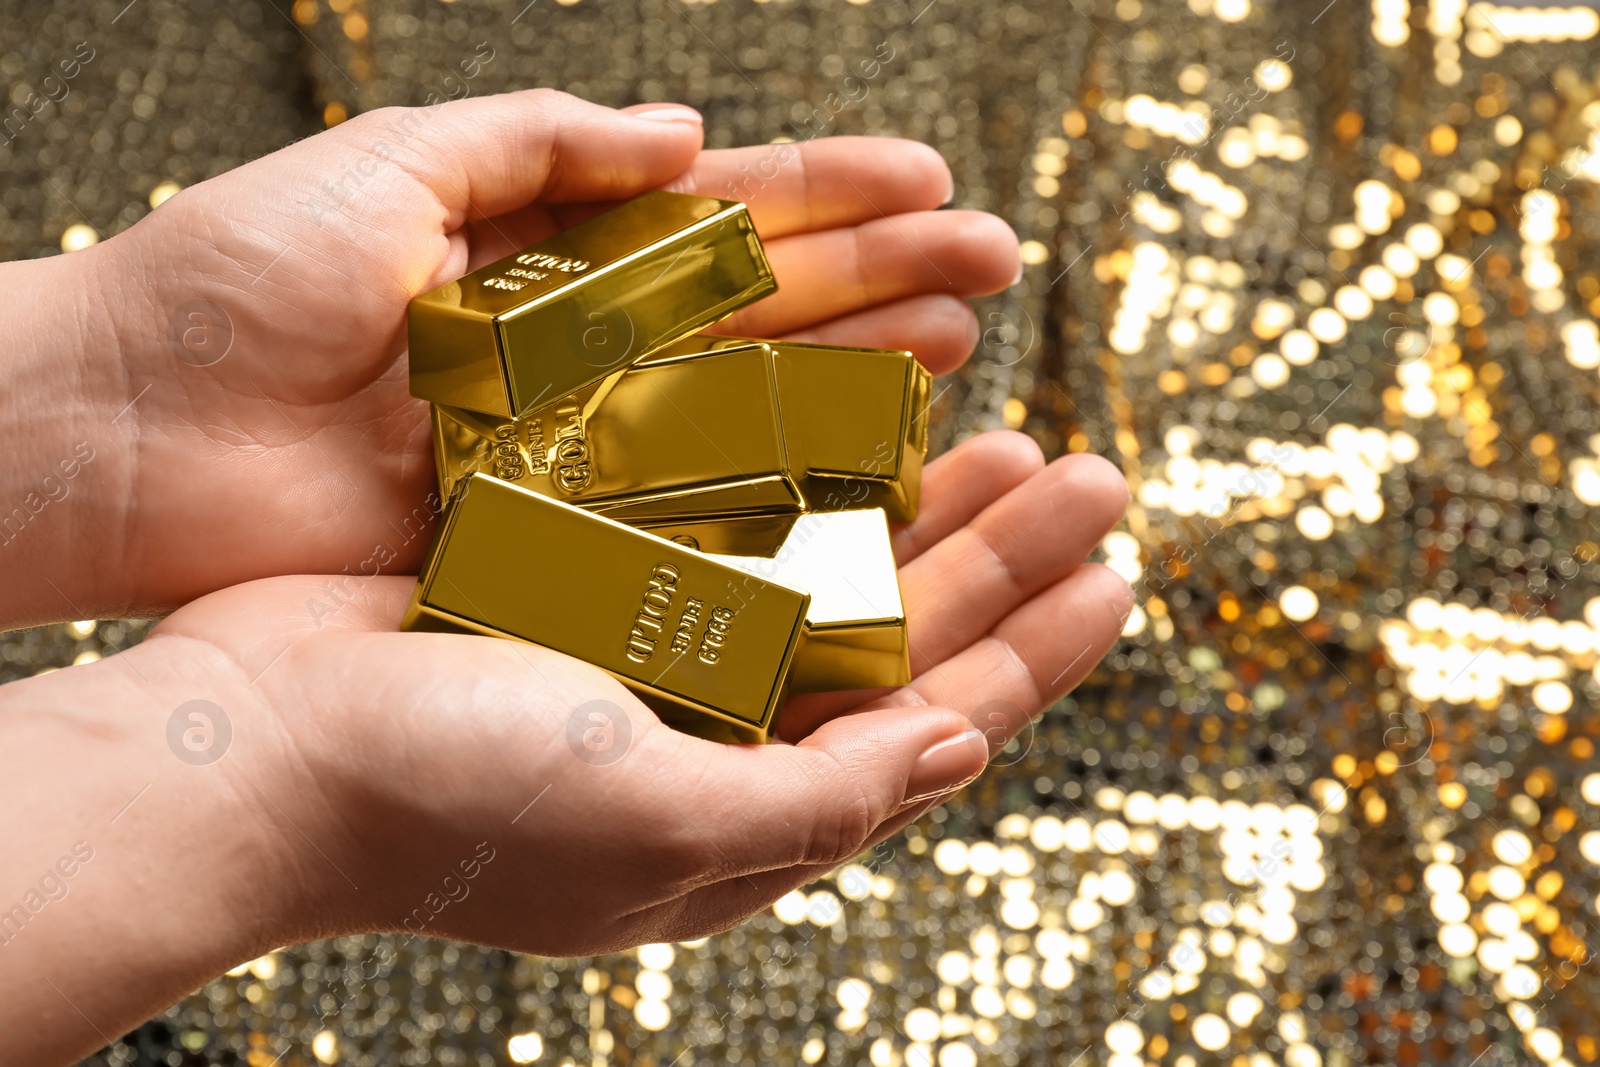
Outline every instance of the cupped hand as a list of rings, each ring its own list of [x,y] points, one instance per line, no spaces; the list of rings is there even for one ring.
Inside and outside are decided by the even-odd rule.
[[[408,299],[652,187],[747,201],[780,283],[780,292],[722,324],[724,332],[912,349],[935,373],[949,370],[969,354],[977,332],[963,297],[996,291],[1015,280],[1019,262],[1015,237],[999,219],[973,212],[933,211],[952,195],[949,170],[931,148],[898,140],[845,138],[702,153],[699,115],[677,105],[643,105],[620,112],[539,89],[418,109],[375,111],[179,193],[130,230],[78,255],[92,268],[94,318],[104,317],[113,338],[88,345],[97,434],[111,436],[96,462],[121,496],[96,510],[93,580],[54,576],[90,616],[162,611],[224,586],[276,574],[414,572],[437,504],[425,406],[407,393],[405,315]]]
[[[1133,600],[1115,573],[1083,560],[1122,514],[1127,490],[1115,467],[1092,456],[1067,457],[1047,466],[1028,439],[1004,432],[975,438],[928,466],[923,514],[894,537],[915,655],[915,680],[898,691],[797,697],[782,713],[782,743],[729,747],[667,729],[621,685],[594,668],[543,648],[476,636],[395,632],[413,582],[387,576],[345,586],[330,614],[326,578],[290,577],[255,582],[202,598],[163,621],[141,648],[144,662],[176,659],[238,682],[216,696],[234,717],[234,748],[219,766],[229,777],[193,776],[193,788],[246,799],[241,818],[283,847],[270,865],[293,871],[307,904],[280,940],[354,930],[393,929],[551,954],[586,954],[654,940],[686,939],[726,928],[895,831],[966,782],[1036,714],[1078,683],[1114,644]]]

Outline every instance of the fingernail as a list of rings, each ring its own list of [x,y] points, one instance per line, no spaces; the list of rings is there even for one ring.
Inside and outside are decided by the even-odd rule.
[[[1010,284],[1013,285],[1017,284],[1022,280],[1024,272],[1024,265],[1019,261],[1016,273]]]
[[[630,114],[632,118],[656,122],[668,122],[691,123],[697,125],[703,124],[703,118],[701,114],[692,109],[684,107],[663,107]]]
[[[962,734],[936,743],[924,751],[913,765],[906,784],[906,803],[923,800],[955,790],[973,780],[983,771],[988,759],[988,746],[980,730],[972,729]]]
[[[941,206],[949,205],[953,202],[955,195],[955,187],[953,175],[947,177],[948,184],[947,191],[941,203]]]

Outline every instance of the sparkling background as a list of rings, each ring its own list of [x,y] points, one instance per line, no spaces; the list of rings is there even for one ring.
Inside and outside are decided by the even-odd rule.
[[[1051,454],[1095,450],[1123,467],[1136,502],[1104,552],[1141,595],[1124,642],[1091,681],[1052,710],[957,801],[844,870],[723,937],[596,959],[548,960],[419,940],[367,937],[289,947],[223,976],[92,1062],[308,1064],[618,1063],[1115,1064],[1593,1063],[1600,1054],[1592,957],[1600,876],[1597,536],[1588,508],[1600,502],[1600,215],[1600,19],[1590,7],[1519,8],[1446,0],[1116,0],[641,3],[333,0],[36,4],[3,0],[0,67],[14,103],[81,40],[96,49],[65,97],[0,147],[0,253],[17,258],[78,248],[134,222],[166,194],[371,107],[544,84],[610,104],[675,98],[703,109],[713,146],[858,132],[906,135],[936,145],[956,171],[958,204],[998,212],[1025,238],[1025,282],[982,305],[974,364],[938,386],[935,448],[999,425],[1026,430]],[[0,641],[0,678],[17,678],[127,646],[145,626],[102,622],[13,634]],[[462,76],[483,41],[495,57]],[[871,79],[858,63],[893,52]]]

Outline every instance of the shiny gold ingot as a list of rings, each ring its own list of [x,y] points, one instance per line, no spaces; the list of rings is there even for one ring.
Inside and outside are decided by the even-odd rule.
[[[927,436],[929,376],[908,352],[695,337],[646,357],[634,366],[516,420],[436,405],[433,414],[438,475],[446,494],[466,472],[487,473],[710,552],[769,556],[778,550],[799,511],[882,507],[892,520],[915,517]]]
[[[672,725],[705,736],[749,742],[767,741],[785,694],[787,670],[803,636],[809,596],[644,532],[482,474],[472,474],[450,499],[401,626],[414,631],[464,631],[525,641],[568,654],[609,672],[644,698]]]
[[[779,404],[776,370],[770,348],[757,342],[644,362],[515,421],[434,405],[435,456],[446,495],[466,472],[481,472],[709,551],[760,554],[775,552],[804,505],[800,471],[791,460]]]
[[[774,559],[719,555],[711,557],[766,580],[807,592],[811,596],[806,637],[794,659],[789,678],[795,693],[899,686],[911,682],[908,634],[888,525],[882,509],[808,513],[800,518]]]
[[[510,418],[555,402],[775,290],[777,285],[743,204],[654,191],[411,300],[408,316],[412,395],[443,404]]]
[[[931,402],[931,376],[908,351],[870,349],[781,341],[766,341],[774,352],[781,408],[792,457],[804,463],[804,488],[808,510],[883,509],[891,522],[914,519],[919,503],[921,474],[928,443],[928,413]],[[701,348],[717,349],[748,344],[748,338],[691,337],[647,358],[646,362]]]

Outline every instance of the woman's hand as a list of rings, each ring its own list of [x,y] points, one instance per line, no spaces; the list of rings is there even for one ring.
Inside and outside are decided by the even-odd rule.
[[[1036,446],[1018,434],[979,436],[928,466],[922,515],[894,535],[917,677],[896,692],[797,697],[781,715],[782,744],[728,747],[669,730],[608,675],[553,651],[486,637],[395,632],[414,581],[390,576],[343,584],[333,613],[324,577],[273,578],[214,593],[171,615],[141,646],[102,662],[7,687],[0,746],[0,795],[19,814],[9,852],[29,872],[81,837],[99,849],[65,899],[37,915],[13,943],[0,947],[0,1001],[39,1024],[15,1028],[39,1061],[87,1051],[230,966],[279,944],[374,928],[461,939],[544,954],[588,954],[654,940],[689,939],[726,928],[889,835],[979,773],[989,755],[1091,670],[1117,638],[1133,597],[1111,570],[1081,562],[1121,515],[1128,496],[1119,472],[1099,458],[1076,455],[1045,466]],[[42,1043],[75,1034],[71,1049]]]
[[[126,232],[74,255],[0,266],[14,300],[11,336],[23,355],[0,373],[0,401],[17,438],[0,506],[37,500],[0,533],[0,548],[12,561],[0,599],[0,628],[45,620],[158,613],[225,586],[274,574],[414,571],[426,544],[434,481],[425,404],[408,395],[404,318],[409,298],[653,187],[747,201],[778,277],[780,292],[721,324],[725,332],[912,349],[935,373],[950,370],[969,355],[977,330],[962,297],[1001,290],[1019,271],[1016,237],[997,218],[972,212],[933,211],[951,196],[950,172],[934,151],[911,142],[853,137],[702,153],[699,115],[678,105],[642,105],[620,112],[538,89],[417,109],[377,110],[180,193]],[[59,468],[83,445],[92,456],[65,479]]]

